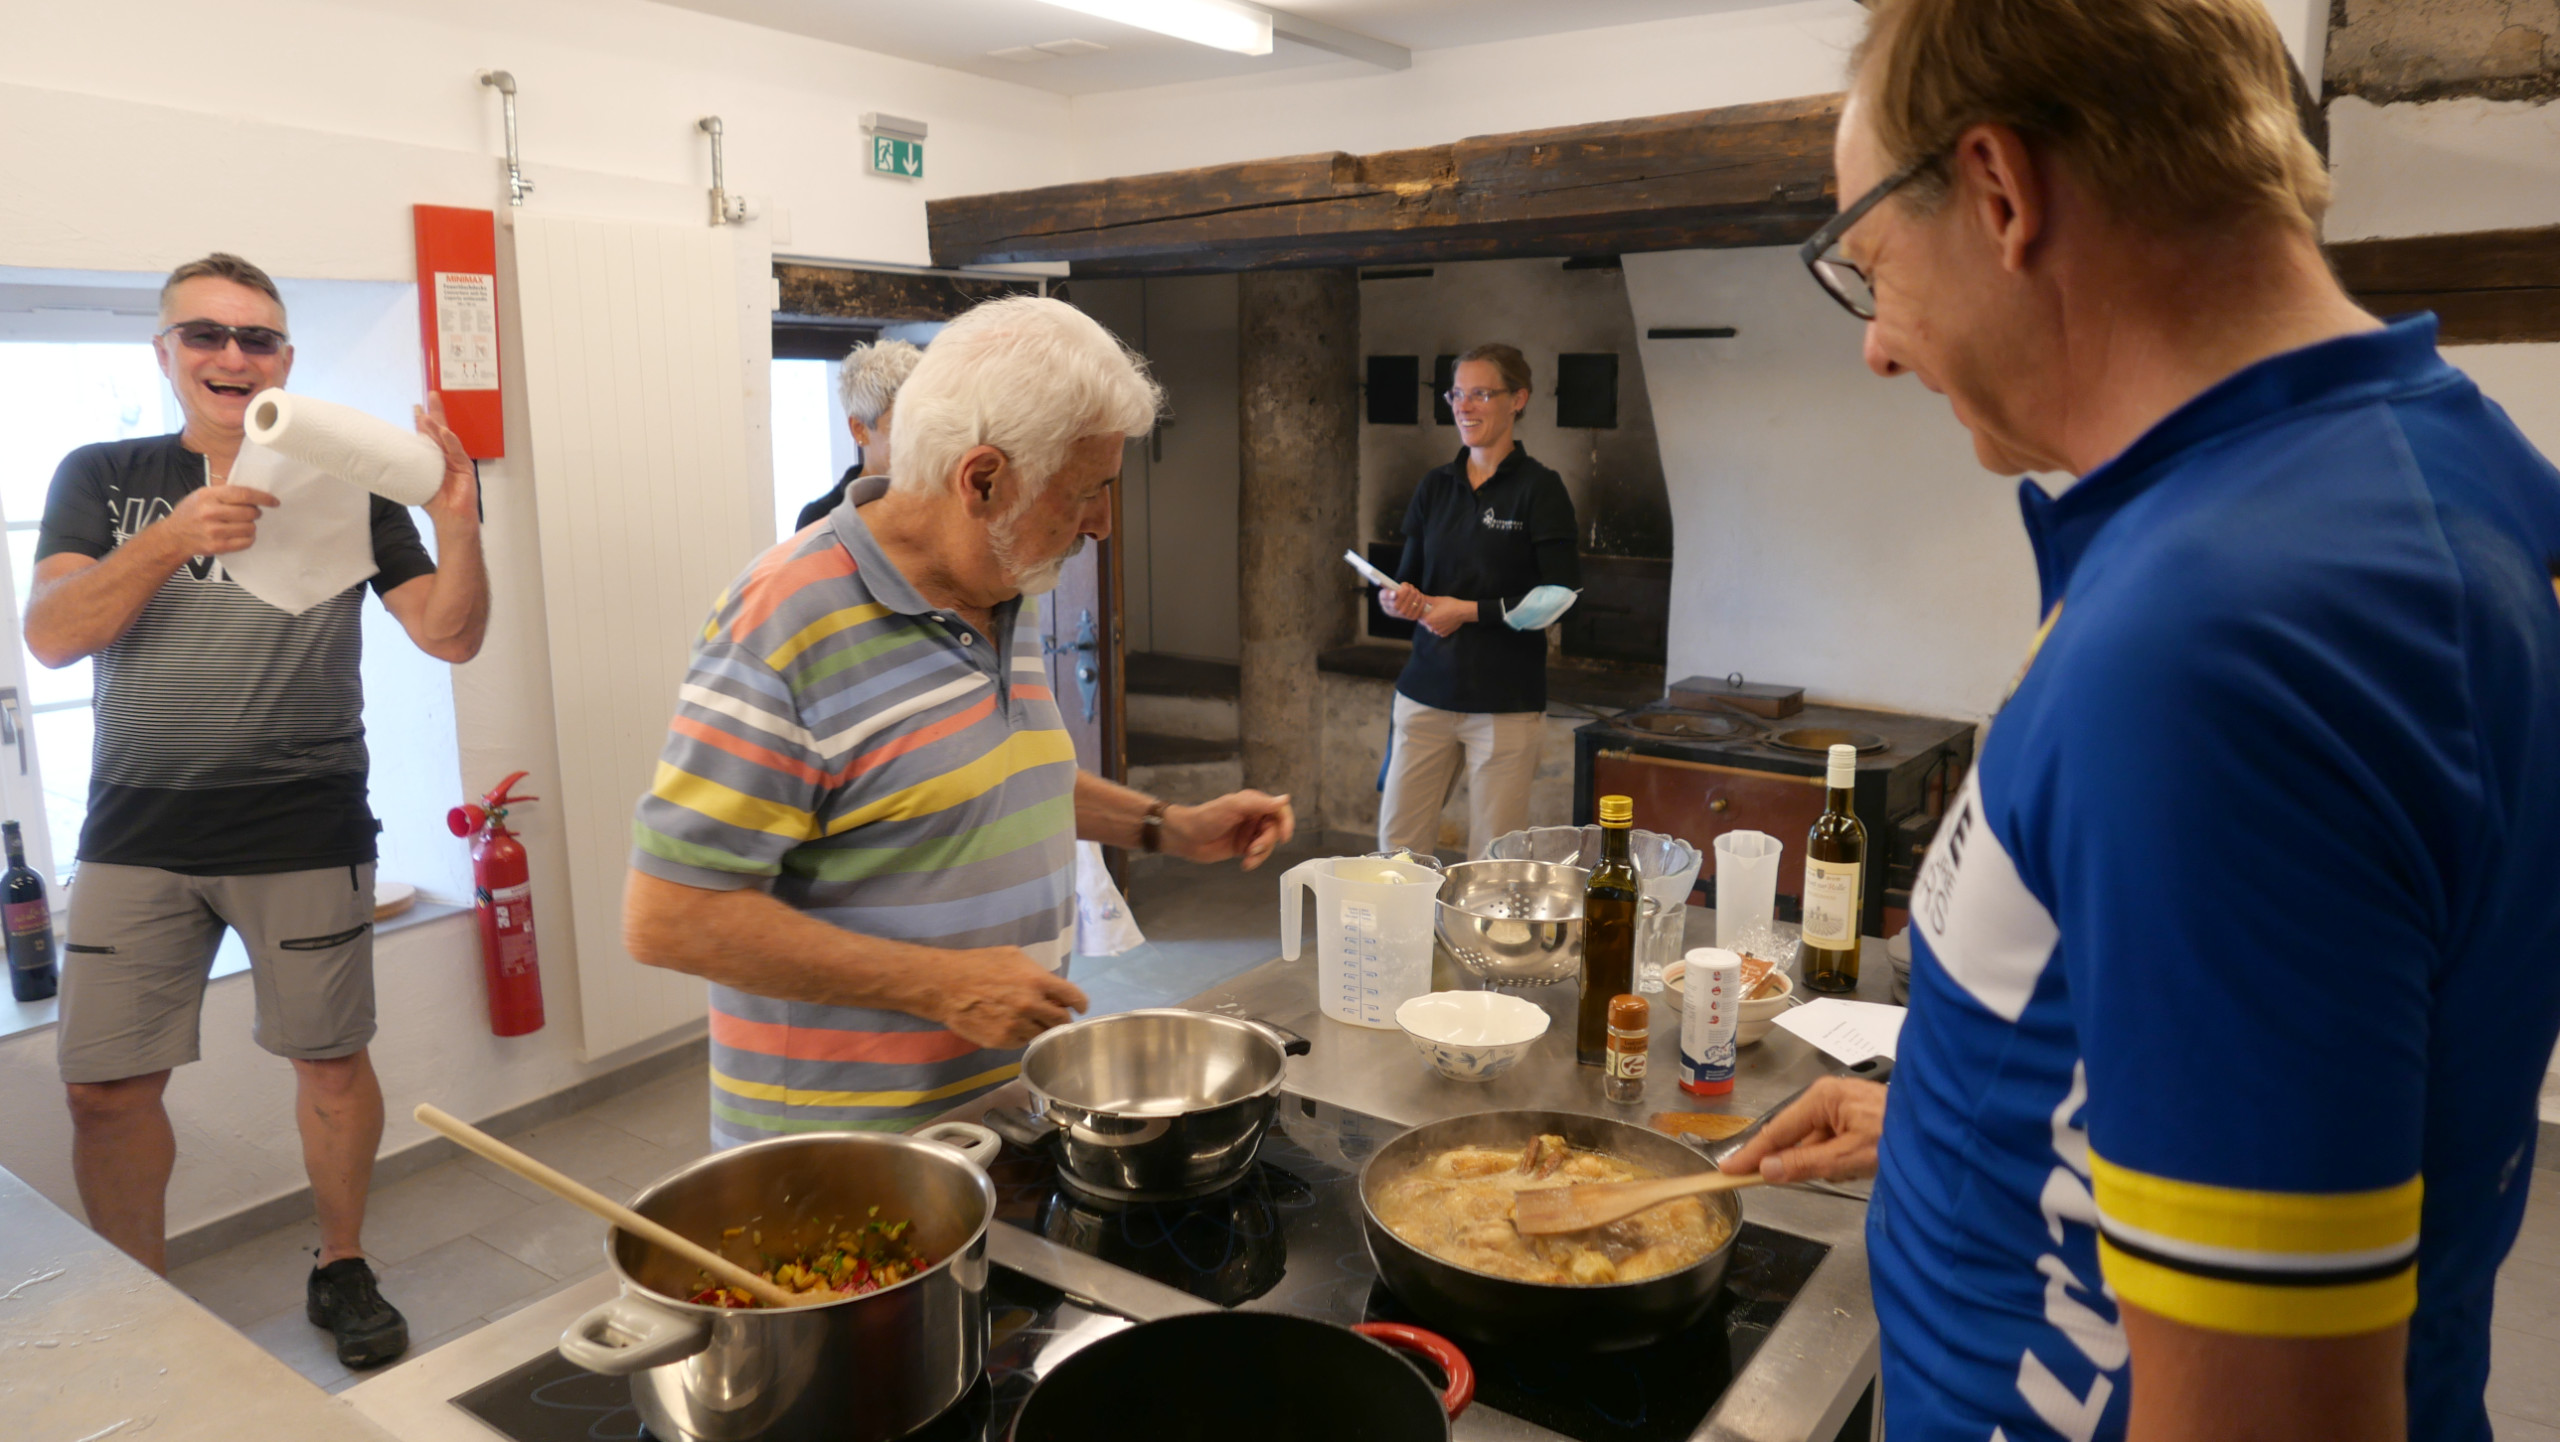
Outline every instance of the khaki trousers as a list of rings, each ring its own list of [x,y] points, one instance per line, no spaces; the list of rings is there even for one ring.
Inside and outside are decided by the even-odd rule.
[[[1441,815],[1463,766],[1471,802],[1467,859],[1484,859],[1494,838],[1527,825],[1530,792],[1543,736],[1543,712],[1462,713],[1426,706],[1398,693],[1393,704],[1391,751],[1381,803],[1379,834],[1381,849],[1403,848],[1428,855],[1437,845]]]

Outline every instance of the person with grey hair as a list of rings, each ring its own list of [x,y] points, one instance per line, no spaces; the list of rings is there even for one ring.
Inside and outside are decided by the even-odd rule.
[[[890,430],[896,394],[921,360],[923,352],[907,341],[885,340],[855,346],[842,360],[837,382],[838,397],[859,452],[856,460],[828,491],[799,511],[793,531],[806,530],[835,509],[859,476],[889,474],[892,456]]]
[[[935,341],[897,395],[893,476],[861,476],[823,523],[781,542],[731,586],[697,641],[653,787],[639,802],[624,911],[625,943],[635,959],[709,980],[713,1136],[721,1146],[815,1129],[905,1129],[1012,1078],[1024,1043],[1088,1005],[1064,971],[1074,924],[1077,839],[1255,867],[1295,829],[1289,799],[1243,790],[1198,806],[1174,806],[1080,770],[1023,607],[1089,539],[1107,537],[1126,438],[1151,429],[1162,399],[1140,362],[1089,317],[1054,299],[992,301],[960,318]]]

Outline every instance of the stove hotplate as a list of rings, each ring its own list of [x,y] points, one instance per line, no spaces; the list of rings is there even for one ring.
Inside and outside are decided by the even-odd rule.
[[[988,1375],[949,1411],[901,1442],[1003,1442],[1024,1400],[1048,1366],[1094,1339],[1132,1324],[1129,1319],[1073,1301],[1053,1287],[1003,1267],[991,1267],[987,1306],[990,1340]],[[451,1400],[514,1442],[655,1442],[631,1404],[628,1380],[589,1373],[551,1350]]]
[[[1148,1204],[1098,1202],[1062,1182],[1051,1153],[1007,1147],[993,1168],[1000,1221],[1220,1305],[1296,1313],[1346,1325],[1367,1321],[1419,1322],[1380,1280],[1364,1241],[1356,1178],[1368,1156],[1406,1129],[1401,1125],[1327,1103],[1286,1095],[1252,1172],[1226,1192],[1187,1201]],[[1608,1356],[1463,1344],[1477,1371],[1479,1402],[1570,1438],[1627,1442],[1688,1438],[1828,1253],[1823,1244],[1745,1223],[1716,1306],[1696,1326],[1647,1348]]]

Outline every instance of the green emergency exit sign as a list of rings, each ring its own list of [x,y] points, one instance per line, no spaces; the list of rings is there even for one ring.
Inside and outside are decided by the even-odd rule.
[[[887,135],[874,135],[871,145],[871,169],[878,173],[920,178],[924,168],[924,147],[922,142],[903,139]]]

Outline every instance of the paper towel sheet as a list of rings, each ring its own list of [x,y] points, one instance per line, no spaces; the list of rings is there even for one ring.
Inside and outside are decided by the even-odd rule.
[[[1098,842],[1078,841],[1077,846],[1076,885],[1078,902],[1074,951],[1085,956],[1115,955],[1144,944],[1145,939],[1129,912],[1126,901],[1112,881]]]
[[[371,499],[366,492],[251,440],[244,442],[228,478],[230,483],[275,494],[281,504],[261,511],[253,545],[220,559],[229,577],[263,601],[296,616],[377,574],[370,522]]]
[[[423,505],[441,489],[445,470],[444,451],[434,440],[353,408],[269,388],[252,397],[246,416],[248,439],[356,487],[410,506]]]

